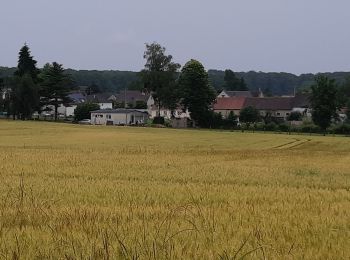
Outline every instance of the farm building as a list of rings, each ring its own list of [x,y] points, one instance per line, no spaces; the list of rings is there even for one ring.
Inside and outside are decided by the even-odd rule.
[[[101,110],[92,111],[91,114],[91,124],[96,125],[134,125],[141,124],[145,123],[148,119],[149,117],[147,112],[143,110],[129,109],[103,109]]]
[[[290,114],[295,111],[299,111],[305,116],[311,116],[310,111],[310,103],[309,99],[307,95],[298,95],[290,97],[241,97],[243,96],[225,97],[217,98],[215,103],[213,105],[214,112],[221,113],[224,118],[227,118],[231,111],[232,112],[239,117],[240,112],[242,109],[250,106],[255,108],[259,111],[261,116],[265,116],[268,114],[282,121],[287,119]]]

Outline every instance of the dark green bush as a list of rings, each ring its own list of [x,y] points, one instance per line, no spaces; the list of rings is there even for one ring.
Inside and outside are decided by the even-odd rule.
[[[272,122],[269,123],[265,125],[265,130],[268,131],[276,131],[278,129],[278,125],[276,123]]]
[[[285,132],[289,132],[290,130],[290,126],[286,124],[280,124],[278,127],[280,131]]]
[[[165,122],[165,121],[164,117],[162,117],[158,116],[160,117],[155,117],[153,120],[153,124],[159,124],[163,125]]]
[[[301,128],[301,132],[308,133],[320,133],[322,132],[320,128],[320,127],[317,126],[313,124],[304,124],[306,125],[302,125]]]
[[[350,124],[340,124],[342,125],[337,125],[331,128],[331,132],[335,134],[342,134],[349,135],[350,133]]]

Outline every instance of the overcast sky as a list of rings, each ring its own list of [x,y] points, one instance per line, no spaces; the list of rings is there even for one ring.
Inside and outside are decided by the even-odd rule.
[[[0,0],[0,66],[16,66],[18,51],[24,42],[28,43],[40,66],[47,62],[57,61],[67,67],[78,69],[110,69],[139,71],[145,63],[143,59],[144,43],[156,41],[166,47],[168,52],[174,56],[174,60],[182,64],[192,58],[198,59],[209,69],[224,69],[229,68],[235,71],[269,71],[298,73],[336,71],[350,71],[350,0],[188,0],[29,0]]]

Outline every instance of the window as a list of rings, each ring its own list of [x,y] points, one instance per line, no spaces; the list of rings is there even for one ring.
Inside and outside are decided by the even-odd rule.
[[[291,115],[289,114],[291,113],[286,113],[287,116]]]
[[[282,114],[279,112],[277,112],[277,116],[280,116]]]

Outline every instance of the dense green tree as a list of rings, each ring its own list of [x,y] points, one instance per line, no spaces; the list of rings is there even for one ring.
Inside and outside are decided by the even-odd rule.
[[[321,128],[325,133],[327,128],[330,126],[332,119],[337,119],[337,111],[341,105],[337,99],[337,95],[338,87],[334,79],[330,79],[324,76],[317,76],[315,84],[311,86],[312,92],[311,96],[312,116],[313,122]]]
[[[40,71],[36,66],[37,62],[33,57],[27,44],[25,44],[20,50],[19,54],[17,70],[14,72],[15,76],[21,77],[25,75],[25,74],[29,74],[35,83],[37,82],[37,78]]]
[[[191,117],[199,126],[203,126],[207,124],[207,115],[210,108],[216,97],[215,90],[211,86],[209,81],[208,74],[201,63],[195,60],[188,61],[182,69],[179,80],[179,85],[181,93],[182,100],[181,101],[184,107],[189,110]]]
[[[296,111],[292,112],[288,117],[287,120],[290,121],[301,121],[303,116],[302,115],[300,112]]]
[[[277,73],[271,72],[267,73],[250,71],[251,72],[234,72],[238,78],[243,78],[249,90],[256,91],[260,88],[265,94],[265,89],[269,88],[272,95],[290,95],[294,93],[294,89],[296,88],[297,92],[308,92],[310,87],[314,82],[315,74],[303,74],[298,76],[290,73]],[[110,91],[113,92],[117,92],[126,88],[130,90],[139,90],[143,89],[143,84],[140,79],[140,72],[122,71],[114,71],[78,70],[67,69],[67,72],[72,75],[74,82],[74,86],[88,86],[95,82],[100,87],[102,92]],[[225,72],[217,70],[209,70],[208,72],[211,83],[215,89],[219,90],[223,89]],[[325,76],[336,79],[337,83],[341,85],[345,81],[346,77],[350,77],[350,72],[336,72],[332,73],[321,73]],[[5,78],[12,75],[17,68],[8,68],[0,66],[0,77]]]
[[[43,70],[41,75],[42,81],[42,85],[40,93],[41,95],[41,100],[44,106],[50,106],[50,105],[54,107],[55,115],[55,120],[57,120],[58,111],[58,107],[62,104],[66,104],[70,101],[68,96],[72,88],[70,75],[66,73],[62,65],[57,63],[56,61],[51,64],[46,64]]]
[[[240,122],[245,123],[249,129],[250,124],[253,124],[259,121],[260,119],[259,111],[255,108],[251,106],[250,106],[243,108],[240,112],[240,114],[239,118]]]
[[[10,94],[11,106],[11,112],[14,118],[16,116],[22,120],[30,119],[32,114],[38,107],[39,103],[39,99],[38,88],[30,74],[25,74],[19,77],[15,77],[12,86],[12,90]]]
[[[341,89],[342,94],[349,99],[350,97],[350,75],[346,77],[343,84],[342,85],[342,91]]]
[[[234,91],[244,91],[248,90],[247,86],[243,78],[238,78],[232,70],[225,70],[224,82],[225,82],[223,87],[225,90]]]
[[[139,79],[134,81],[133,81],[129,83],[128,84],[126,88],[128,90],[135,90],[142,91],[144,90],[144,86],[143,82]]]
[[[238,118],[234,113],[233,111],[230,111],[229,116],[228,114],[227,121],[231,123],[233,124],[231,125],[235,125],[237,124],[237,120]]]
[[[20,49],[17,69],[14,73],[14,77],[11,82],[11,91],[10,95],[11,105],[11,111],[13,118],[17,117],[22,119],[22,120],[31,118],[32,113],[38,108],[39,104],[38,86],[37,86],[39,70],[36,67],[36,62],[31,55],[29,47],[26,44]]]
[[[4,81],[1,77],[0,80],[0,112],[6,111],[5,110],[5,100],[3,90],[4,92]]]
[[[170,55],[166,55],[166,49],[156,42],[151,44],[146,44],[146,50],[144,54],[144,58],[146,61],[145,67],[140,73],[142,81],[146,90],[153,95],[155,101],[159,109],[158,114],[159,115],[160,108],[163,107],[171,109],[175,109],[179,100],[176,81],[180,64],[175,63],[171,60],[174,58]]]
[[[347,122],[350,123],[350,101],[348,101],[346,105],[346,110]]]
[[[263,92],[264,96],[267,97],[272,97],[273,95],[270,88],[268,87],[264,89]]]
[[[94,82],[88,86],[85,91],[87,95],[98,94],[96,93],[101,93],[101,88]]]
[[[97,104],[93,103],[86,102],[88,103],[83,103],[78,105],[74,112],[75,116],[75,120],[78,121],[85,119],[90,119],[91,117],[91,111],[99,110],[100,108],[101,107]]]

